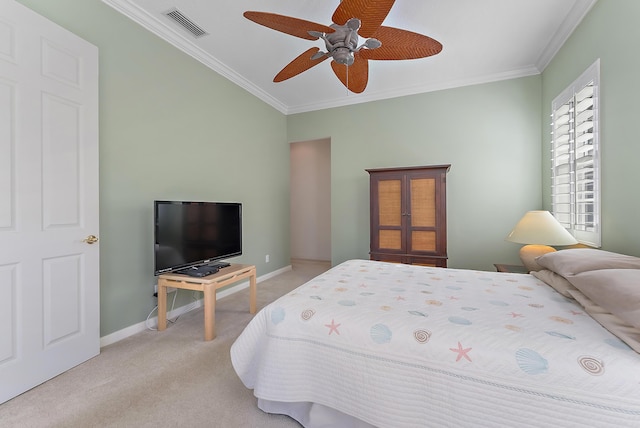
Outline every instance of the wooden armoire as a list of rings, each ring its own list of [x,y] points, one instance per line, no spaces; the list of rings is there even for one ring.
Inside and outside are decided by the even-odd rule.
[[[450,165],[438,165],[436,166],[425,166],[373,169],[366,170],[370,175],[370,256],[372,260],[442,267],[447,267],[446,178]]]

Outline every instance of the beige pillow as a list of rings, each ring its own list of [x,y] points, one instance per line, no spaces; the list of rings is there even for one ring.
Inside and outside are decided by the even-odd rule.
[[[573,296],[567,291],[576,289],[568,280],[552,271],[545,269],[542,270],[529,272],[534,276],[556,290],[559,293],[566,297],[573,299]]]
[[[604,269],[640,269],[640,258],[596,249],[584,248],[579,249],[570,249],[562,250],[545,254],[535,259],[539,265],[560,275],[567,278],[571,275],[575,275],[583,272]]]
[[[640,353],[640,329],[634,327],[628,324],[616,316],[608,312],[603,308],[594,303],[586,296],[578,290],[568,291],[592,318],[638,353]]]
[[[640,329],[640,269],[606,269],[602,270],[584,272],[567,278],[571,283],[591,300],[598,305],[635,327]]]

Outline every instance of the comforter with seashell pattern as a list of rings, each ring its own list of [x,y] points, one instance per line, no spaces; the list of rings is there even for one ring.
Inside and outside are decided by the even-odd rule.
[[[233,366],[244,384],[259,398],[272,401],[318,403],[379,427],[508,426],[640,426],[640,356],[602,327],[577,305],[531,275],[414,266],[352,259],[337,266],[268,305],[258,313],[231,348]]]

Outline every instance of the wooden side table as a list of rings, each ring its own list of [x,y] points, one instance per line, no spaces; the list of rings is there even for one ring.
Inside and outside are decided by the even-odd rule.
[[[250,282],[250,296],[249,307],[252,314],[256,314],[256,270],[254,265],[232,264],[230,266],[220,269],[217,273],[199,278],[186,275],[172,273],[168,274],[161,274],[158,278],[158,331],[166,330],[167,320],[167,288],[173,288],[200,291],[204,292],[204,340],[209,341],[215,339],[215,317],[216,291],[223,287],[248,278]]]
[[[494,264],[495,268],[496,268],[497,272],[520,273],[529,273],[527,269],[523,266],[521,265],[499,264]]]

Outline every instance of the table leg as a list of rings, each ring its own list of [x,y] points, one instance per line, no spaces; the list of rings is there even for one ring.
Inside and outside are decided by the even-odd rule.
[[[254,268],[250,277],[250,313],[255,315],[256,311],[256,272],[255,268]]]
[[[158,282],[157,295],[158,308],[157,313],[157,327],[158,331],[162,331],[166,329],[167,319],[167,312],[166,314],[167,306],[167,291],[166,287],[161,280]]]
[[[205,341],[209,341],[215,339],[215,315],[216,295],[216,291],[215,282],[210,284],[206,284],[204,288],[204,319]]]

